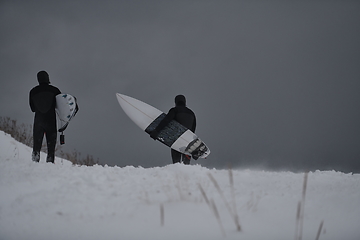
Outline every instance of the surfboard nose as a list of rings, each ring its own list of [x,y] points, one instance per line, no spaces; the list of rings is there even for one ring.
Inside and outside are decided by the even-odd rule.
[[[120,93],[116,93],[116,96],[119,103],[122,108],[129,118],[139,127],[143,130],[145,130],[150,124],[152,122],[160,115],[162,114],[162,112],[154,107],[139,100]]]

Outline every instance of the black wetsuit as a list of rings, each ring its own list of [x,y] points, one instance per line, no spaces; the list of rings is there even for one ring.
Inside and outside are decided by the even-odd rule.
[[[178,122],[193,132],[195,132],[196,126],[196,119],[195,115],[193,111],[186,107],[186,102],[185,98],[181,95],[175,99],[176,106],[170,109],[168,113],[165,118],[161,121],[154,131],[150,134],[151,137],[155,139],[159,132],[172,120],[174,120]],[[190,164],[190,161],[191,157],[181,153],[175,150],[171,149],[171,154],[173,162],[173,163],[177,163],[181,161],[181,158],[184,164]]]
[[[30,105],[31,109],[35,113],[33,129],[33,160],[38,162],[40,159],[40,152],[43,140],[44,133],[46,137],[48,156],[47,154],[47,162],[54,162],[55,156],[55,150],[57,135],[56,119],[56,115],[55,111],[56,103],[55,96],[61,93],[59,89],[47,83],[41,83],[30,91],[29,100]]]

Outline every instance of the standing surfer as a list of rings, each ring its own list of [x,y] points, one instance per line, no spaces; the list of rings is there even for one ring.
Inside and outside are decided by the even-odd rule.
[[[40,152],[43,140],[45,134],[46,138],[48,155],[46,161],[54,163],[55,155],[55,150],[57,135],[56,119],[56,115],[55,111],[56,103],[55,96],[61,93],[57,87],[50,85],[49,76],[46,71],[40,71],[37,75],[39,85],[33,88],[30,92],[29,97],[29,101],[31,110],[35,113],[33,129],[33,145],[32,160],[36,162],[40,162]]]
[[[159,124],[150,134],[151,138],[156,139],[159,133],[164,127],[168,125],[171,120],[175,120],[190,130],[195,133],[196,125],[196,118],[194,112],[186,106],[186,99],[184,95],[179,95],[175,97],[175,107],[171,108],[166,116]],[[190,164],[191,157],[185,154],[179,152],[171,148],[171,154],[173,163],[178,163],[182,161],[186,165]]]

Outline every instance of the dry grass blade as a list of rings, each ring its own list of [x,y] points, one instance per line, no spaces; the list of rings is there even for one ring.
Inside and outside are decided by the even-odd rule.
[[[229,168],[229,180],[231,189],[232,201],[232,205],[234,216],[234,220],[237,226],[237,231],[241,231],[241,227],[237,210],[235,194],[234,182],[233,177],[233,173],[231,168]]]
[[[223,235],[224,236],[226,236],[221,220],[219,213],[215,204],[213,200],[210,201],[207,196],[206,193],[200,184],[198,184],[198,186],[207,204],[211,210],[214,214],[216,218]]]
[[[304,175],[303,189],[302,194],[302,200],[299,202],[298,207],[297,214],[296,231],[295,240],[302,240],[303,227],[304,217],[304,210],[306,193],[307,187],[308,173],[307,171]]]
[[[298,240],[299,232],[300,219],[301,205],[301,201],[299,201],[298,204],[297,208],[296,221],[295,237],[295,240]]]
[[[161,226],[164,226],[164,206],[161,202],[160,207],[160,218]]]
[[[316,240],[318,240],[320,236],[324,221],[325,220],[322,220],[319,227],[316,238]]]
[[[202,194],[202,195],[204,198],[207,204],[210,206],[210,203],[205,192],[200,184],[198,184],[198,186]]]
[[[229,213],[232,217],[236,226],[238,231],[241,231],[241,227],[238,220],[237,213],[235,213],[236,209],[232,209],[230,205],[226,199],[223,193],[223,192],[217,182],[215,178],[209,173],[208,174],[208,175],[210,179],[213,183],[215,187],[219,193],[224,202],[227,209]]]
[[[217,219],[223,235],[226,236],[226,234],[223,227],[220,217],[220,216],[214,201],[212,200],[211,199],[210,203],[216,218]]]

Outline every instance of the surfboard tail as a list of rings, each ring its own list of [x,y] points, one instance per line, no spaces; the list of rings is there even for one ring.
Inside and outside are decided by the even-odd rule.
[[[203,141],[198,138],[189,143],[185,150],[185,152],[187,152],[196,160],[199,158],[206,158],[210,153],[210,151]]]
[[[60,94],[56,96],[56,112],[58,116],[58,119],[61,124],[61,126],[58,130],[59,132],[63,132],[67,127],[72,118],[76,115],[79,109],[76,97],[73,96],[69,94]]]

